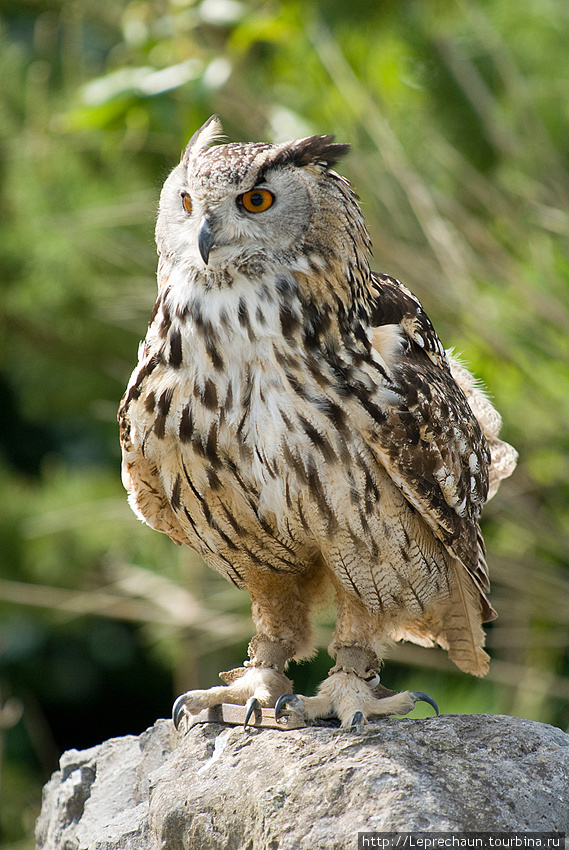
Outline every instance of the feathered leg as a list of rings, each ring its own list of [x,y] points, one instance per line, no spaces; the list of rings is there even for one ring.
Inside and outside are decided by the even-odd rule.
[[[312,632],[309,617],[311,604],[314,594],[310,592],[311,577],[303,576],[278,575],[258,571],[248,584],[248,591],[252,599],[252,614],[256,627],[256,633],[249,644],[248,653],[249,657],[242,667],[219,674],[225,685],[203,690],[192,690],[180,696],[174,703],[173,717],[176,728],[185,713],[196,714],[221,703],[229,703],[247,706],[246,724],[256,707],[273,707],[280,696],[291,691],[292,683],[283,672],[289,659],[308,655],[312,648]]]
[[[281,697],[277,702],[275,710],[277,716],[288,708],[301,714],[307,719],[332,716],[339,718],[343,727],[358,727],[371,716],[377,716],[409,713],[419,699],[425,701],[433,706],[438,715],[438,707],[427,694],[406,691],[399,693],[386,689],[380,684],[379,671],[381,664],[378,654],[381,650],[382,636],[378,621],[357,598],[348,594],[338,585],[336,598],[338,611],[337,622],[333,641],[329,648],[330,654],[336,658],[336,663],[314,697],[307,697],[289,694]]]

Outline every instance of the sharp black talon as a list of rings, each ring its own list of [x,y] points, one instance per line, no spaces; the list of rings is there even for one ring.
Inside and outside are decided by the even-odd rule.
[[[275,714],[275,719],[278,720],[280,716],[286,713],[286,708],[292,708],[295,704],[299,702],[298,697],[291,693],[289,693],[281,696],[277,699],[274,710]]]
[[[186,703],[186,694],[181,694],[175,701],[173,705],[172,714],[172,719],[176,729],[178,731],[181,720],[184,715],[184,711]]]
[[[245,705],[246,711],[244,723],[244,728],[247,728],[252,715],[258,711],[261,711],[261,705],[259,701],[256,697],[252,696],[247,701]]]
[[[350,724],[350,728],[355,729],[358,731],[360,730],[364,723],[364,717],[361,711],[356,711],[352,717]]]
[[[437,704],[431,696],[423,692],[411,692],[411,696],[417,701],[423,701],[431,705],[434,709],[436,713],[436,716],[439,716],[439,710]]]

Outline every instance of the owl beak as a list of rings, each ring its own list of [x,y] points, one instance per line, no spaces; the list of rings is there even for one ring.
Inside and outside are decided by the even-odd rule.
[[[214,234],[211,219],[209,216],[205,216],[200,225],[198,236],[198,246],[200,254],[206,266],[208,263],[210,252],[215,243]]]

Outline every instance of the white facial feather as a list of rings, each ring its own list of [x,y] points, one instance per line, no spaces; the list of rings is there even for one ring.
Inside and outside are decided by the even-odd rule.
[[[259,255],[263,258],[296,249],[308,226],[312,207],[309,187],[310,179],[301,173],[279,170],[269,173],[259,186],[273,193],[274,201],[269,210],[259,213],[247,212],[238,201],[244,193],[259,187],[253,180],[257,170],[251,175],[245,174],[239,182],[228,181],[224,184],[196,181],[186,168],[179,166],[169,177],[162,192],[156,233],[160,253],[175,254],[202,273],[207,268],[198,250],[199,230],[204,219],[209,217],[215,230],[215,240],[207,266],[212,270],[219,270],[237,262],[244,257]],[[189,215],[182,204],[182,192],[188,192],[192,203],[192,211]]]

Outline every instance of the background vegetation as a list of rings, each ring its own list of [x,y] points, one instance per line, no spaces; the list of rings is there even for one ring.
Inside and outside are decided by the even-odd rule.
[[[187,687],[215,684],[218,670],[242,662],[251,628],[248,599],[204,567],[195,556],[139,524],[129,512],[120,482],[116,411],[155,297],[153,225],[160,185],[192,132],[215,110],[232,140],[274,140],[332,131],[354,149],[342,168],[360,193],[374,243],[375,267],[398,276],[419,295],[446,345],[455,347],[487,385],[504,417],[504,436],[520,449],[520,468],[486,510],[484,521],[498,621],[488,630],[492,669],[483,682],[454,671],[442,652],[405,646],[393,650],[384,681],[433,692],[445,712],[504,712],[568,727],[569,682],[569,203],[569,5],[563,0],[518,0],[513,14],[511,0],[202,0],[0,0],[0,810],[0,844],[28,849],[41,788],[63,748],[91,746],[112,735],[140,732],[158,716],[168,716],[173,697]],[[310,666],[293,671],[297,688],[311,689],[328,665],[324,649]],[[321,645],[327,645],[329,622],[321,621]]]

